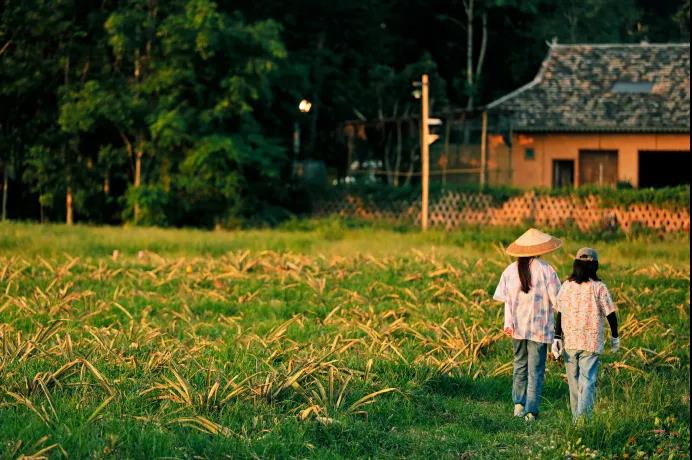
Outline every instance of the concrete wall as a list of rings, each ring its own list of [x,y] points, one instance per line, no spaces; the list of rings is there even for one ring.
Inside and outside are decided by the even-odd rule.
[[[630,182],[634,187],[638,186],[638,151],[643,150],[655,151],[690,150],[690,136],[686,134],[514,134],[512,141],[512,184],[521,188],[542,187],[552,187],[552,160],[574,160],[575,168],[575,185],[579,187],[579,150],[618,150],[618,180]],[[526,160],[525,155],[525,148],[533,148],[535,156],[533,160]]]

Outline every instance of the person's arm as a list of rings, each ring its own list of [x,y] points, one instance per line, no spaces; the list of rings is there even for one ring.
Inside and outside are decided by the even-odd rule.
[[[561,312],[559,311],[558,310],[555,322],[555,339],[562,339],[563,334],[561,322]]]
[[[511,308],[510,302],[505,302],[504,319],[503,332],[509,337],[513,337],[514,327],[513,329],[514,319],[513,314]]]
[[[555,296],[554,307],[557,313],[555,318],[554,337],[553,342],[551,346],[551,352],[553,356],[558,361],[564,350],[562,338],[563,337],[562,322],[561,324],[562,317],[561,310],[562,308],[561,303],[561,298],[562,290],[560,289]]]
[[[614,338],[619,338],[618,329],[618,322],[616,314],[616,312],[613,312],[606,316],[606,318],[609,324],[611,332],[611,337]]]
[[[551,266],[551,271],[550,275],[548,279],[548,286],[547,288],[550,304],[552,307],[557,309],[557,305],[559,296],[559,293],[561,289],[561,284],[558,276],[555,270]]]
[[[618,351],[620,347],[620,340],[618,330],[618,325],[616,311],[616,307],[605,284],[601,283],[598,299],[603,314],[606,318],[609,324],[611,333],[611,350],[614,352]]]
[[[564,291],[566,288],[561,285],[555,297],[554,307],[556,311],[555,325],[554,330],[555,339],[562,340],[563,336],[562,323],[561,324],[562,315],[561,315],[564,303],[563,299],[565,295]]]
[[[510,337],[513,335],[513,325],[514,321],[513,314],[508,297],[506,279],[505,273],[503,273],[493,296],[493,299],[497,301],[504,302],[504,317],[503,330],[506,335]]]
[[[555,336],[553,340],[551,347],[551,352],[554,358],[558,360],[564,351],[562,339],[561,314],[558,310],[555,322]]]

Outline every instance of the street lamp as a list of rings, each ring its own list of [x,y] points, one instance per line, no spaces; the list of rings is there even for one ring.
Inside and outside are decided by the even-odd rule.
[[[306,113],[310,111],[312,105],[311,102],[305,99],[302,99],[299,104],[299,109],[301,112]]]
[[[293,140],[293,144],[294,162],[292,170],[293,170],[293,175],[295,175],[297,165],[296,162],[298,161],[300,149],[300,125],[299,120],[295,120],[294,123]],[[310,111],[312,104],[308,99],[302,99],[298,105],[299,111],[304,114],[308,113]]]
[[[429,184],[429,145],[436,141],[439,136],[429,132],[429,126],[439,125],[443,122],[439,119],[433,118],[429,118],[428,96],[429,94],[429,79],[427,74],[423,74],[420,81],[416,81],[412,83],[414,89],[411,94],[417,99],[421,100],[420,142],[421,158],[421,184],[422,188],[421,205],[421,226],[422,230],[426,230],[428,226],[428,206]]]

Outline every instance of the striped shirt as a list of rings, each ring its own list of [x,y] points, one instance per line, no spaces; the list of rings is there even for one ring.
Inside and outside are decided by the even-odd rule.
[[[493,298],[504,303],[504,328],[513,328],[513,339],[528,340],[544,343],[552,343],[554,335],[554,323],[553,312],[560,286],[559,278],[551,265],[536,257],[530,264],[532,289],[527,293],[522,292],[517,262],[512,263],[504,270],[495,292]]]

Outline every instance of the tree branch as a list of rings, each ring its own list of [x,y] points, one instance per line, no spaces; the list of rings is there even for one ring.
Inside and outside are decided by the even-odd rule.
[[[482,36],[481,47],[476,69],[475,81],[478,82],[480,78],[485,57],[487,48],[488,35],[487,22],[487,12],[483,12],[482,17]]]
[[[468,6],[464,0],[464,5],[467,17],[467,62],[466,66],[467,86],[469,92],[467,102],[467,109],[471,109],[473,106],[474,100],[473,91],[474,93],[473,64],[473,32],[474,0],[469,0]]]
[[[12,41],[10,38],[0,49],[0,56],[3,54],[12,42]]]
[[[467,17],[467,82],[470,88],[473,84],[473,14],[474,0],[469,0],[468,7],[464,0],[465,9]]]

